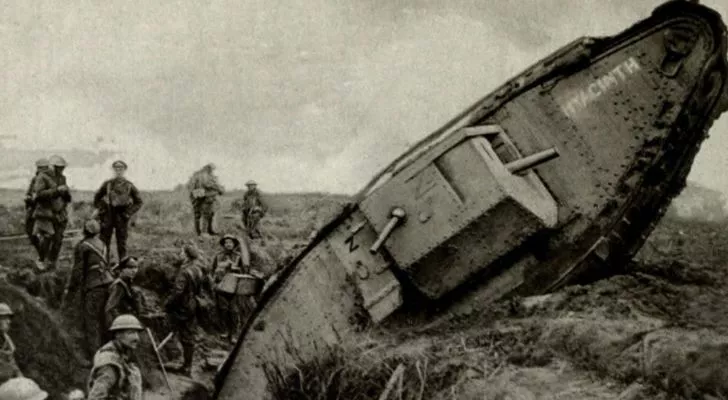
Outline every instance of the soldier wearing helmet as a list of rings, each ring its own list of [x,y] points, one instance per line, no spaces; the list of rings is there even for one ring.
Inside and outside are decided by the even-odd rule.
[[[204,219],[206,227],[206,233],[210,235],[216,235],[214,228],[214,216],[218,206],[217,197],[224,194],[225,191],[223,186],[219,184],[217,177],[214,175],[215,165],[211,163],[206,165],[200,170],[194,173],[187,184],[191,202],[193,207],[195,230],[198,236],[203,234],[201,219]]]
[[[206,283],[206,277],[201,264],[201,257],[198,249],[192,245],[185,245],[181,252],[182,264],[176,275],[172,292],[165,303],[165,307],[171,324],[178,337],[183,349],[183,358],[181,366],[171,366],[170,369],[191,377],[191,370],[197,338],[197,312],[200,305],[198,301],[203,291],[203,287]]]
[[[236,274],[249,273],[250,265],[250,256],[247,244],[245,240],[241,241],[233,235],[226,235],[219,241],[223,249],[215,255],[212,262],[211,270],[215,284],[219,284],[227,274]],[[220,291],[216,292],[216,300],[219,318],[225,332],[222,338],[232,341],[236,335],[237,330],[241,322],[243,314],[247,314],[247,299],[245,297]]]
[[[109,295],[105,306],[106,320],[108,322],[113,321],[118,315],[129,314],[139,316],[141,312],[141,305],[139,299],[133,290],[132,285],[133,280],[138,271],[139,265],[138,260],[134,257],[126,257],[121,260],[115,270],[117,271],[118,277],[111,285],[109,289]]]
[[[140,340],[139,332],[144,329],[139,320],[132,315],[124,314],[115,318],[109,329],[114,338],[101,347],[95,354],[93,360],[93,365],[90,375],[88,391],[88,400],[142,400],[142,378],[140,369],[134,355],[134,350],[138,347]]]
[[[132,217],[139,211],[143,203],[139,192],[135,185],[124,177],[126,171],[128,167],[124,161],[118,160],[113,163],[114,177],[104,182],[94,197],[94,204],[98,211],[99,219],[101,223],[101,238],[109,249],[112,235],[116,231],[116,239],[118,259],[126,258],[127,252],[126,244],[128,236],[128,228]]]
[[[84,225],[83,233],[84,237],[76,246],[74,250],[74,262],[63,297],[63,307],[69,315],[78,316],[80,327],[84,338],[83,342],[85,352],[89,359],[93,356],[94,352],[104,342],[106,325],[105,316],[105,310],[107,298],[107,290],[113,279],[107,264],[107,248],[98,236],[100,228],[97,220],[87,220]]]
[[[15,346],[9,335],[10,324],[14,313],[7,303],[0,303],[0,384],[12,378],[21,377],[22,375],[17,365],[15,358]]]
[[[26,212],[25,221],[25,231],[31,243],[40,257],[40,242],[37,236],[33,235],[33,230],[34,220],[33,215],[35,208],[36,197],[34,190],[35,181],[38,175],[49,169],[50,165],[49,161],[44,158],[36,160],[36,171],[34,175],[31,179],[25,197],[25,208]],[[37,261],[38,264],[42,266],[42,262]]]
[[[55,268],[62,244],[64,234],[67,224],[67,205],[72,201],[63,171],[66,165],[65,161],[62,157],[53,155],[49,160],[51,168],[38,174],[34,182],[33,189],[36,200],[35,209],[33,213],[34,222],[33,233],[38,239],[39,245],[39,269],[47,268],[51,269]]]
[[[36,382],[30,379],[23,377],[16,377],[0,385],[0,399],[5,400],[44,400],[48,398],[48,393],[40,388]]]
[[[251,180],[246,182],[247,190],[243,197],[242,216],[242,222],[248,234],[251,239],[260,238],[261,234],[258,227],[259,222],[267,211],[267,207],[262,199],[261,193],[258,191],[256,181]]]

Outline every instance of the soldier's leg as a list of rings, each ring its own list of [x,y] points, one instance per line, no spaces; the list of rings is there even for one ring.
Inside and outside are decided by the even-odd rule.
[[[39,241],[37,237],[33,232],[34,228],[34,224],[33,211],[31,210],[26,210],[25,227],[25,231],[28,237],[31,244],[36,250],[38,253],[39,249]]]
[[[54,224],[54,232],[52,238],[52,243],[46,258],[46,260],[50,269],[54,269],[56,266],[62,246],[63,242],[64,235],[67,225],[67,221],[56,221]]]
[[[129,221],[122,216],[117,216],[114,226],[116,233],[117,250],[118,254],[118,259],[121,260],[127,255],[127,251],[128,227]]]
[[[196,233],[198,236],[202,233],[200,225],[201,213],[201,208],[198,202],[193,205],[194,221],[194,225]]]
[[[33,228],[33,235],[37,238],[39,245],[38,253],[40,262],[45,261],[50,250],[54,228],[53,221],[49,219],[44,218],[35,220]]]
[[[230,305],[227,295],[223,293],[218,292],[216,295],[217,304],[218,322],[219,327],[224,336],[230,333],[230,329],[229,323]]]
[[[100,227],[99,238],[103,241],[107,248],[109,248],[114,229],[112,216],[110,212],[104,214],[100,216]]]
[[[214,212],[209,212],[207,216],[206,215],[207,225],[207,232],[211,235],[215,235],[217,234],[214,229]]]
[[[181,326],[179,333],[183,351],[183,363],[181,367],[181,373],[190,376],[194,357],[196,340],[195,322],[189,320],[189,323]]]

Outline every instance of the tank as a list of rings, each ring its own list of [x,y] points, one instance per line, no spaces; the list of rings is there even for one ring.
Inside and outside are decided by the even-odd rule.
[[[311,358],[328,345],[360,342],[378,326],[381,334],[415,330],[452,313],[510,296],[543,294],[581,279],[592,279],[615,273],[637,252],[674,197],[683,187],[692,162],[713,121],[727,108],[726,29],[718,13],[695,2],[671,1],[656,8],[650,16],[615,36],[578,39],[532,66],[422,140],[384,169],[331,220],[265,291],[229,357],[217,373],[216,399],[270,399],[264,368],[270,362],[286,367]]]

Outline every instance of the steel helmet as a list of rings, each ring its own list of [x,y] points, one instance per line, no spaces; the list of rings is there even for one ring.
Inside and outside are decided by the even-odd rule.
[[[17,377],[11,379],[0,385],[0,399],[7,400],[44,400],[48,398],[48,393],[42,390],[37,383],[30,379],[23,377]]]
[[[67,398],[69,400],[84,400],[85,396],[84,392],[80,389],[74,389],[68,393]]]
[[[14,315],[13,311],[12,310],[7,303],[0,303],[0,316],[10,316]]]
[[[60,156],[56,155],[52,155],[49,159],[50,164],[53,166],[62,167],[66,167],[67,165],[65,159]]]
[[[36,167],[49,167],[50,165],[50,163],[48,159],[44,158],[39,158],[35,163]]]
[[[112,332],[120,330],[142,330],[144,329],[139,320],[134,316],[130,314],[123,314],[125,315],[120,315],[114,319],[109,330]]]
[[[257,184],[254,180],[250,180],[244,185],[248,186],[253,185],[257,185]]]

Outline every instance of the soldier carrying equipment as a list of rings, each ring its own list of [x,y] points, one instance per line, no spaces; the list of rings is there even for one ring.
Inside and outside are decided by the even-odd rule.
[[[212,262],[211,271],[214,277],[214,284],[219,284],[227,274],[240,274],[249,272],[250,264],[250,255],[246,243],[231,235],[225,235],[220,241],[223,250],[216,254]],[[223,338],[233,341],[236,336],[236,332],[242,321],[242,317],[250,311],[248,305],[249,299],[243,296],[237,296],[233,293],[226,293],[219,290],[216,293],[216,301],[219,318],[224,331]]]
[[[267,212],[267,207],[262,200],[261,194],[257,189],[257,183],[252,180],[245,183],[248,189],[244,195],[243,199],[242,216],[242,221],[250,239],[260,238],[261,234],[258,227],[258,223]]]
[[[11,320],[14,314],[11,308],[5,303],[0,303],[0,384],[14,378],[21,377],[23,376],[15,360],[15,346],[8,333],[9,331]]]
[[[93,356],[94,352],[104,341],[106,324],[105,319],[105,310],[107,299],[107,290],[113,279],[107,265],[107,248],[98,236],[100,227],[96,220],[89,220],[84,225],[84,237],[77,245],[74,252],[74,262],[64,295],[63,307],[73,315],[79,317],[84,337],[84,348],[88,357]]]
[[[167,370],[179,372],[190,377],[195,348],[197,325],[197,310],[200,303],[199,299],[202,294],[203,286],[205,282],[205,275],[202,268],[199,251],[193,245],[185,245],[182,254],[183,262],[175,278],[173,290],[165,305],[165,309],[168,313],[170,322],[183,347],[183,361],[180,367],[172,367]]]
[[[202,234],[201,219],[203,217],[206,224],[207,235],[216,235],[213,225],[214,215],[218,206],[217,196],[223,195],[225,191],[223,186],[218,183],[218,179],[213,173],[215,169],[215,164],[208,164],[199,171],[195,172],[188,182],[187,187],[193,208],[195,230],[198,236]]]
[[[68,224],[67,206],[72,200],[65,176],[63,173],[67,165],[66,161],[60,156],[54,155],[49,158],[49,162],[54,171],[53,176],[57,186],[58,194],[58,204],[55,208],[54,213],[54,232],[52,238],[52,243],[46,256],[47,266],[51,270],[55,269],[61,249],[65,231]]]
[[[132,289],[132,282],[138,271],[139,266],[136,258],[132,257],[127,257],[122,259],[116,269],[118,272],[118,277],[111,285],[109,289],[109,293],[105,308],[106,318],[107,322],[115,320],[119,315],[128,314],[139,317],[141,313],[141,305],[139,299]]]
[[[142,378],[140,369],[134,357],[134,352],[140,341],[139,332],[144,329],[138,319],[131,315],[120,315],[113,322],[109,330],[114,337],[95,353],[88,388],[88,400],[142,400]]]
[[[38,237],[33,234],[34,222],[34,214],[36,199],[34,188],[36,177],[40,174],[48,170],[50,164],[48,160],[43,157],[35,162],[36,168],[35,175],[31,178],[24,201],[25,201],[25,209],[26,213],[25,222],[25,231],[32,245],[36,250],[40,259],[40,241]],[[38,261],[38,265],[42,266],[42,262]]]
[[[128,226],[133,215],[137,213],[142,206],[143,202],[136,186],[124,177],[128,165],[119,159],[112,164],[115,177],[104,182],[94,196],[94,204],[97,209],[101,226],[101,239],[109,249],[112,235],[116,232],[117,251],[119,260],[125,258],[127,253],[126,244],[128,236]]]

